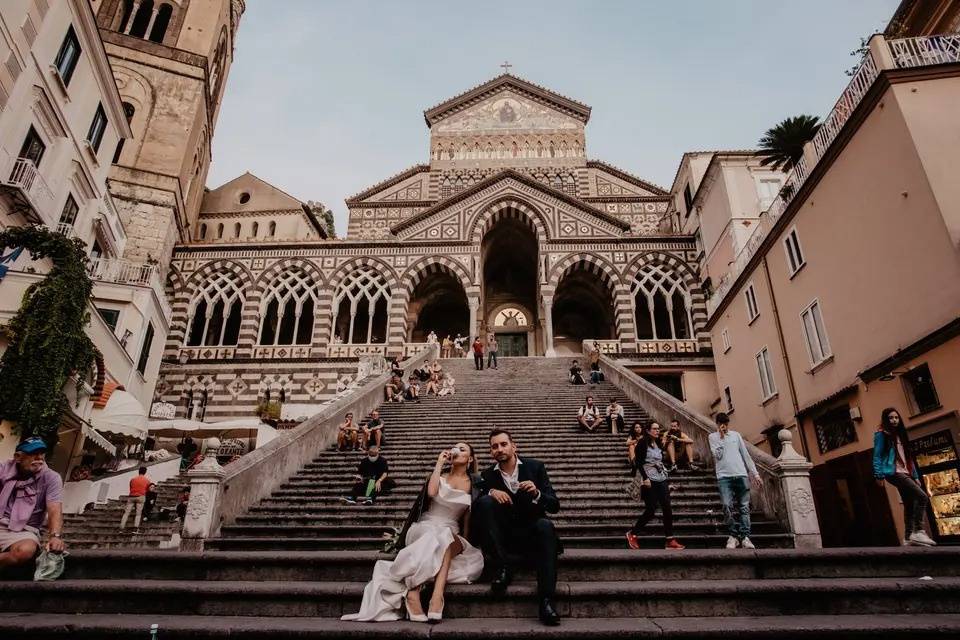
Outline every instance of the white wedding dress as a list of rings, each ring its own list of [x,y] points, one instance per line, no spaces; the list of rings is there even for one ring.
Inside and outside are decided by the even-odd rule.
[[[365,587],[360,612],[342,616],[342,620],[359,621],[393,621],[401,619],[401,606],[408,591],[432,580],[439,570],[448,547],[457,536],[463,546],[463,552],[452,559],[448,575],[448,583],[471,583],[479,577],[483,568],[483,557],[481,551],[459,536],[459,521],[471,504],[471,494],[452,487],[441,477],[438,493],[420,519],[408,529],[404,546],[393,561],[376,561],[371,581]]]

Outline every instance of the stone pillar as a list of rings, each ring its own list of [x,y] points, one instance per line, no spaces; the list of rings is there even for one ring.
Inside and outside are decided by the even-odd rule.
[[[144,35],[144,39],[149,40],[152,31],[158,14],[158,8],[156,5],[153,10]]]
[[[545,347],[545,356],[552,357],[556,356],[553,343],[552,315],[553,295],[548,296],[544,295],[542,301],[544,325]]]
[[[218,463],[212,452],[208,452],[207,457],[186,474],[190,479],[190,497],[187,507],[182,534],[181,550],[203,551],[204,542],[213,535],[219,524],[216,520],[217,507],[222,491],[222,481],[225,476],[225,470]]]
[[[873,34],[868,42],[868,47],[870,55],[872,56],[876,67],[878,71],[897,68],[896,62],[891,52],[888,44],[885,38],[882,34]]]
[[[468,297],[469,317],[468,333],[467,338],[471,340],[478,335],[478,312],[480,304],[479,297]]]
[[[133,24],[135,20],[141,4],[141,0],[134,0],[131,11],[129,15],[127,24],[124,27],[123,34],[131,34]]]
[[[793,434],[785,427],[777,434],[783,448],[777,460],[777,473],[786,509],[790,532],[794,537],[794,546],[799,549],[822,548],[819,525],[811,488],[809,472],[813,465],[797,452],[792,445]]]

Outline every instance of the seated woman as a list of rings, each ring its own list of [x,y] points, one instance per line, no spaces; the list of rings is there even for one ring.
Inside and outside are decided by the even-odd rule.
[[[454,395],[456,391],[455,386],[455,379],[449,374],[444,375],[442,379],[439,393],[437,395],[441,397],[449,395]]]
[[[583,371],[577,360],[573,360],[569,372],[569,379],[572,384],[579,385],[586,384],[583,375]]]
[[[424,388],[423,393],[424,395],[428,395],[432,392],[435,395],[439,393],[440,387],[441,382],[438,373],[434,372],[431,375]]]
[[[472,447],[466,443],[459,443],[450,450],[440,453],[433,471],[400,533],[400,542],[404,545],[393,561],[381,560],[376,563],[371,581],[365,587],[359,613],[342,616],[342,620],[357,621],[394,621],[401,619],[401,608],[405,607],[408,619],[415,622],[439,622],[442,618],[445,586],[449,583],[471,583],[479,577],[483,568],[482,552],[466,540],[477,463]],[[421,588],[430,581],[434,584],[426,616],[423,610],[420,597]],[[449,463],[449,473],[444,474],[443,469]]]
[[[637,445],[643,438],[643,429],[641,421],[635,421],[632,425],[628,433],[628,437],[626,441],[627,453],[628,460],[631,465],[631,469],[635,472],[635,465],[636,453],[635,449]]]

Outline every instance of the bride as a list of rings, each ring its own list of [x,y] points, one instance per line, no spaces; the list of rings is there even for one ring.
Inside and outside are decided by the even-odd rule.
[[[408,619],[418,622],[439,622],[442,618],[446,583],[470,583],[480,576],[483,566],[483,557],[480,550],[470,545],[466,538],[472,500],[473,477],[477,471],[477,463],[472,446],[466,443],[459,443],[451,449],[440,453],[433,471],[417,501],[399,537],[403,547],[393,561],[379,560],[375,565],[371,581],[365,587],[359,613],[342,616],[342,620],[363,621],[393,621],[401,618],[401,605],[405,604]],[[421,587],[432,580],[434,585],[427,612],[423,611],[420,596]],[[450,467],[448,474],[441,473],[448,462]]]

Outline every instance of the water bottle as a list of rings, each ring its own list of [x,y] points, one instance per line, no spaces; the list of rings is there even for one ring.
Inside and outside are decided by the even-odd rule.
[[[159,626],[156,622],[150,626],[150,640],[158,640],[159,636],[158,635]]]

